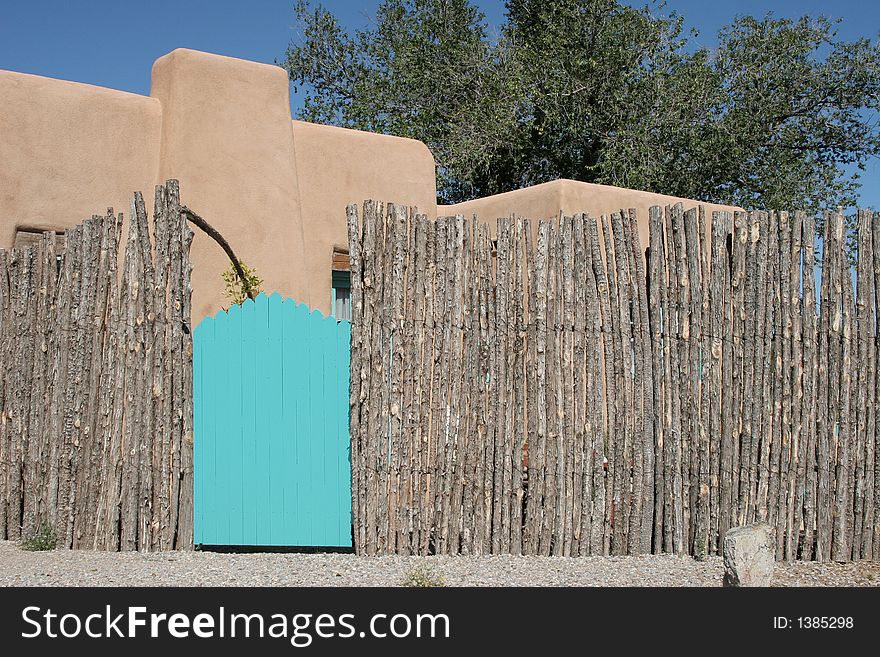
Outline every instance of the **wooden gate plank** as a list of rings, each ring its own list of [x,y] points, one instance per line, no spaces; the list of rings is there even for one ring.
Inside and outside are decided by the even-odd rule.
[[[283,395],[289,399],[281,408],[281,419],[287,436],[282,447],[281,459],[283,470],[293,484],[284,487],[281,503],[285,520],[292,527],[291,540],[296,540],[296,529],[300,523],[296,483],[298,479],[298,463],[296,447],[299,439],[297,418],[298,406],[298,397],[294,394],[296,382],[295,378],[302,367],[297,358],[297,351],[293,346],[299,337],[297,305],[292,299],[284,299],[281,315],[282,347],[281,360]]]
[[[239,432],[254,432],[255,424],[257,395],[257,365],[256,360],[257,342],[251,329],[256,306],[252,300],[247,299],[242,306],[243,324],[247,329],[242,331],[241,352],[247,356],[241,362],[242,405],[238,422]],[[241,509],[243,525],[241,541],[247,545],[257,545],[257,520],[254,508],[254,500],[251,495],[242,496]],[[240,453],[243,482],[254,482],[257,476],[256,460],[257,448],[255,440],[242,440]]]
[[[336,438],[333,442],[337,450],[336,466],[339,489],[350,490],[352,486],[351,451],[351,442],[349,438],[349,406],[345,407],[346,412],[334,412],[331,416],[335,421]],[[347,400],[350,386],[350,370],[347,356],[350,352],[352,324],[347,321],[337,322],[335,350],[336,348],[339,360],[336,369],[337,375],[333,400],[343,399]],[[351,495],[346,496],[342,494],[335,497],[336,503],[336,537],[333,545],[351,545],[352,537],[352,512]]]
[[[226,446],[228,450],[228,460],[224,462],[229,474],[225,495],[228,520],[228,537],[241,536],[244,530],[244,518],[242,514],[242,502],[244,498],[244,481],[242,468],[238,466],[242,458],[242,442],[239,438],[242,434],[240,423],[243,411],[242,363],[248,356],[244,351],[242,343],[243,325],[245,321],[241,306],[234,305],[228,310],[228,329],[225,337],[228,345],[219,355],[215,353],[214,358],[222,358],[228,362],[228,376],[225,381],[227,403],[225,407],[233,419],[232,423],[227,425],[230,430],[230,439]]]
[[[252,476],[252,501],[257,545],[267,545],[271,543],[270,507],[271,503],[270,488],[270,419],[263,400],[271,396],[269,381],[269,360],[266,346],[269,336],[269,297],[260,294],[254,302],[254,320],[249,331],[254,337],[255,374],[254,395],[254,418],[252,438],[255,445],[254,472]],[[250,425],[246,422],[243,427],[242,438],[245,442]]]
[[[308,342],[303,344],[313,345],[306,353],[308,368],[308,394],[309,404],[308,411],[300,415],[300,420],[306,424],[306,433],[304,440],[308,447],[307,497],[301,498],[301,503],[308,505],[309,531],[316,545],[325,541],[320,521],[323,513],[323,460],[324,456],[323,445],[323,417],[318,402],[323,376],[323,362],[320,345],[319,320],[323,316],[314,309],[309,315],[308,328]]]
[[[311,398],[315,403],[311,417],[320,425],[314,435],[319,442],[320,459],[315,461],[324,493],[318,501],[320,510],[317,535],[323,537],[321,545],[333,545],[337,538],[335,530],[335,522],[327,522],[338,512],[336,491],[340,485],[336,465],[339,455],[335,426],[338,421],[338,403],[334,405],[334,372],[339,367],[336,349],[336,328],[330,319],[329,325],[324,325],[325,319],[320,313],[313,313],[313,320],[316,329],[318,354],[323,359],[317,379],[317,386],[311,390]]]
[[[228,544],[230,538],[229,513],[230,503],[229,478],[233,457],[231,453],[237,443],[238,428],[236,424],[236,414],[230,412],[231,397],[230,390],[230,380],[237,375],[231,367],[229,350],[231,317],[227,315],[224,321],[215,321],[214,350],[212,357],[212,373],[215,382],[219,405],[224,414],[216,419],[214,435],[214,469],[215,483],[212,493],[215,529],[214,538],[219,546]]]
[[[298,366],[285,375],[291,375],[291,397],[295,402],[296,423],[295,450],[296,470],[292,475],[296,493],[297,524],[293,539],[299,544],[308,536],[311,521],[308,505],[301,496],[301,491],[307,490],[309,483],[308,457],[310,428],[301,418],[309,416],[309,395],[307,365],[300,356]],[[308,330],[309,310],[304,304],[299,304],[295,309],[294,327],[296,332],[293,338],[296,344],[306,343],[308,339]]]
[[[262,346],[265,357],[264,366],[264,379],[258,383],[259,405],[259,416],[265,424],[265,437],[258,433],[253,436],[255,440],[266,440],[266,456],[268,464],[266,535],[267,545],[284,545],[287,540],[283,511],[283,491],[286,481],[282,458],[285,435],[281,417],[281,410],[284,406],[282,383],[282,361],[279,357],[283,349],[282,334],[282,300],[280,294],[276,293],[269,297],[266,303],[266,342]],[[247,433],[243,433],[244,440]]]

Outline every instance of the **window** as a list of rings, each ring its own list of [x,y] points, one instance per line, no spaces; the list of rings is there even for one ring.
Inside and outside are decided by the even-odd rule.
[[[334,251],[333,256],[331,276],[332,297],[331,302],[331,314],[335,319],[352,321],[351,284],[349,254],[341,251]]]
[[[40,229],[19,227],[16,231],[14,241],[14,248],[24,248],[30,246],[38,246],[42,238],[44,231]],[[64,250],[65,242],[65,238],[64,231],[56,231],[55,240],[56,253],[60,254]]]
[[[44,231],[40,229],[20,227],[16,230],[13,247],[17,249],[23,249],[31,246],[38,250]],[[65,251],[65,235],[64,231],[56,231],[55,236],[56,272],[60,271],[62,255]]]
[[[349,271],[344,271],[334,270],[332,273],[332,290],[333,294],[332,303],[332,315],[338,320],[346,320],[351,321],[352,317],[351,296],[351,283]]]

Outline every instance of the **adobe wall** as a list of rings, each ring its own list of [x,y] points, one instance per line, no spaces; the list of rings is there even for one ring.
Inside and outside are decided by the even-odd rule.
[[[475,214],[482,220],[489,221],[494,236],[496,219],[514,214],[534,220],[556,217],[561,212],[567,215],[585,212],[597,218],[604,214],[609,215],[622,209],[635,208],[637,215],[641,244],[645,249],[649,244],[648,226],[649,222],[648,211],[651,206],[673,205],[681,201],[685,211],[703,204],[708,218],[715,211],[736,211],[737,207],[707,203],[665,195],[604,185],[562,179],[514,191],[452,205],[437,207],[437,216],[463,215],[468,216]],[[533,231],[537,222],[533,221]]]
[[[0,71],[0,248],[11,248],[17,228],[60,229],[74,225],[95,213],[103,214],[109,205],[127,214],[132,190],[141,190],[151,197],[159,162],[162,107],[157,99],[97,87],[25,74]]]
[[[155,180],[180,179],[181,201],[209,222],[226,238],[240,259],[256,269],[264,279],[264,288],[305,301],[302,233],[299,229],[299,192],[290,119],[288,81],[285,71],[278,67],[181,49],[159,58],[152,68],[151,96],[159,100],[163,110],[161,159]],[[224,285],[220,275],[230,264],[225,254],[211,239],[196,229],[192,249],[193,314],[206,315],[228,304],[223,297]]]
[[[150,97],[31,75],[0,70],[0,248],[11,248],[17,228],[64,229],[110,206],[128,215],[131,192],[143,191],[150,213],[154,185],[172,177],[180,180],[182,201],[225,235],[240,258],[259,271],[267,292],[279,291],[328,314],[330,304],[331,258],[334,247],[347,248],[346,205],[370,198],[416,205],[433,217],[436,200],[434,159],[422,143],[411,140],[291,121],[287,73],[279,67],[179,48],[154,62]],[[221,274],[229,262],[219,246],[196,229],[192,249],[193,323],[227,305]]]
[[[434,159],[427,147],[420,141],[297,121],[292,121],[298,176],[301,193],[300,210],[304,243],[305,291],[309,305],[325,310],[329,306],[331,295],[330,272],[333,249],[349,250],[345,207],[353,203],[361,207],[365,199],[411,205],[432,218],[436,216],[436,175]]]

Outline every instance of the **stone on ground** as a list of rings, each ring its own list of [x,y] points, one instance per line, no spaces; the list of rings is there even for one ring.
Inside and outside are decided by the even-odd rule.
[[[760,522],[730,529],[726,534],[723,543],[724,575],[724,585],[739,587],[758,587],[770,585],[775,564],[774,551],[774,532],[767,522]]]

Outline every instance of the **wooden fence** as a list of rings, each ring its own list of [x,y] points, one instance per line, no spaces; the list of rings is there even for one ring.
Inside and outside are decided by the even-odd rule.
[[[843,216],[825,217],[821,284],[815,285],[815,219],[802,214],[748,213],[705,215],[676,206],[650,210],[650,245],[640,244],[633,210],[596,220],[584,215],[532,223],[520,218],[499,219],[494,241],[486,224],[458,217],[429,220],[402,207],[365,202],[361,219],[356,206],[348,208],[353,298],[351,412],[354,536],[358,553],[430,553],[574,555],[658,553],[717,554],[727,528],[764,518],[775,527],[778,559],[872,559],[880,556],[880,520],[877,313],[880,303],[880,217],[860,213],[855,289],[846,253]]]
[[[95,216],[65,233],[59,250],[54,233],[44,233],[37,246],[0,252],[0,538],[19,539],[45,527],[55,531],[60,547],[133,550],[185,548],[192,544],[192,344],[190,332],[190,229],[181,213],[177,181],[156,188],[152,242],[142,195],[134,194],[126,243],[122,245],[123,213]]]

